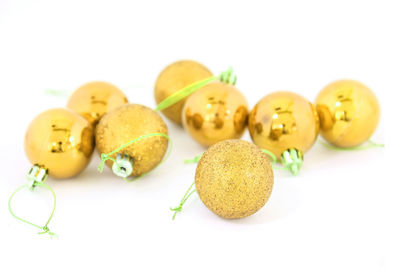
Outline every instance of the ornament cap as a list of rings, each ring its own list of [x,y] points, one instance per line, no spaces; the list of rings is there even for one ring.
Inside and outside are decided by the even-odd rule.
[[[125,178],[132,174],[133,170],[133,166],[134,162],[133,158],[126,154],[122,154],[118,153],[116,157],[116,159],[112,167],[113,172],[118,176]]]
[[[34,188],[40,183],[42,184],[47,179],[48,175],[48,169],[47,169],[43,166],[38,164],[34,164],[36,165],[33,165],[26,176],[26,177],[28,181],[28,186],[29,190],[33,191]]]
[[[282,163],[294,176],[298,175],[300,169],[303,163],[303,155],[301,151],[295,148],[291,148],[286,150],[282,153],[281,158]]]

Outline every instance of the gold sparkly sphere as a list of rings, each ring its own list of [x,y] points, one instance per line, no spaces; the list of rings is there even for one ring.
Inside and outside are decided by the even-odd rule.
[[[248,108],[247,102],[244,96],[233,86],[222,82],[214,82],[205,86],[188,97],[182,113],[182,121],[185,129],[196,141],[205,146],[209,146],[223,140],[240,138],[243,134],[247,124]]]
[[[303,97],[295,93],[282,91],[269,94],[259,101],[250,113],[249,118],[249,129],[251,137],[256,145],[273,153],[279,159],[283,152],[288,149],[296,149],[304,153],[314,144],[319,132],[319,119],[313,104]]]
[[[109,83],[105,82],[91,82],[82,86],[76,90],[70,97],[67,104],[67,107],[77,112],[85,118],[94,126],[95,126],[104,114],[112,110],[117,107],[122,105],[128,103],[128,101],[124,93],[119,89],[115,86]]]
[[[61,108],[46,111],[38,115],[30,124],[26,132],[25,139],[25,152],[30,162],[47,168],[51,177],[59,179],[67,178],[75,176],[85,169],[89,162],[94,148],[94,132],[90,123],[78,114],[73,111]]]
[[[125,104],[106,114],[100,121],[96,128],[96,143],[98,152],[107,154],[134,139],[147,134],[156,133],[163,133],[168,135],[168,130],[166,125],[158,113],[147,107],[136,104]],[[168,140],[164,137],[158,135],[153,137],[145,138],[122,149],[117,153],[129,155],[133,160],[133,171],[131,176],[138,176],[150,171],[160,163],[168,147]],[[113,163],[110,159],[105,163],[111,168]],[[116,158],[117,152],[111,156]]]
[[[366,86],[359,82],[351,80],[339,80],[327,85],[318,95],[315,102],[320,120],[321,134],[323,138],[333,145],[344,148],[357,146],[368,140],[377,127],[380,116],[380,109],[378,100],[373,92]]]
[[[223,218],[234,219],[246,217],[253,214],[263,207],[268,200],[271,194],[274,180],[272,168],[267,155],[260,150],[257,146],[246,141],[240,140],[224,140],[210,147],[204,154],[200,160],[196,170],[195,181],[196,189],[201,200],[209,210]]]
[[[183,88],[193,83],[214,76],[206,67],[199,63],[191,60],[182,60],[171,64],[162,71],[158,77],[155,85],[154,94],[157,105],[166,98]],[[178,102],[162,111],[164,115],[176,123],[180,125],[182,124],[181,117],[182,110],[186,99],[186,97]]]

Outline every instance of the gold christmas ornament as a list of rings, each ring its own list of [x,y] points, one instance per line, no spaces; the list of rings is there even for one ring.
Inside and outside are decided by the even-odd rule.
[[[196,170],[195,181],[196,189],[201,200],[209,210],[223,218],[234,219],[246,217],[253,214],[263,207],[271,195],[274,180],[272,168],[267,155],[260,150],[257,146],[246,141],[238,140],[224,140],[210,147],[203,155],[199,162]]]
[[[36,170],[31,170],[33,176],[37,173],[42,172],[43,180],[45,173],[47,177],[47,170],[51,177],[58,179],[73,177],[80,173],[89,163],[94,147],[94,132],[91,124],[78,114],[73,111],[61,108],[46,111],[37,116],[31,123],[26,131],[25,140],[25,151],[28,158],[31,163],[38,167]]]
[[[359,82],[351,80],[339,80],[327,85],[318,95],[315,102],[317,111],[319,115],[320,121],[321,134],[325,140],[335,146],[345,148],[354,147],[359,145],[368,140],[374,132],[378,124],[380,116],[380,109],[378,100],[373,92],[366,86]]]
[[[162,71],[158,77],[155,85],[154,94],[157,105],[166,98],[185,87],[193,83],[206,78],[213,76],[213,75],[206,67],[199,63],[191,60],[182,60],[171,64]],[[162,111],[164,115],[176,123],[180,125],[182,124],[181,117],[182,110],[186,99],[186,97],[178,102]]]
[[[289,168],[293,174],[297,174],[302,162],[303,155],[313,144],[318,136],[319,128],[319,121],[318,116],[314,107],[307,99],[297,94],[290,92],[276,92],[268,95],[259,101],[250,113],[249,118],[249,129],[251,137],[256,145],[273,153],[277,158],[281,158],[283,164]]]
[[[182,121],[185,129],[196,141],[205,146],[209,146],[223,140],[240,138],[243,134],[246,126],[248,113],[248,106],[245,97],[232,85],[222,82],[213,82],[205,86],[188,97],[182,112]]]
[[[111,152],[125,145],[133,140],[138,139],[138,141],[124,147],[116,153],[109,155],[115,160],[107,160],[106,164],[113,169],[114,173],[122,177],[133,176],[139,176],[155,168],[162,160],[168,146],[168,139],[164,136],[168,136],[168,130],[166,125],[157,112],[147,107],[136,104],[126,104],[115,109],[105,115],[100,121],[96,128],[96,143],[99,154],[111,154]],[[153,136],[151,135],[157,132],[159,135]],[[140,138],[144,136],[148,138]]]
[[[128,103],[128,101],[124,93],[119,89],[115,86],[109,83],[105,82],[89,82],[76,90],[70,97],[67,104],[67,107],[77,112],[85,118],[94,126],[97,124],[104,114],[112,110],[117,107],[122,105]]]

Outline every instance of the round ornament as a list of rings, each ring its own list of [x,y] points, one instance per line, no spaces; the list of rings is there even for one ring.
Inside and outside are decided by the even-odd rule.
[[[166,125],[158,113],[147,107],[136,104],[126,104],[115,109],[104,116],[100,121],[96,128],[96,143],[99,154],[111,154],[113,159],[105,162],[118,175],[122,177],[133,176],[139,176],[152,170],[161,162],[168,147],[168,139],[164,137],[169,133]],[[118,153],[112,154],[117,148],[121,148]],[[132,140],[139,140],[136,142],[129,144]],[[153,136],[154,132],[158,134]],[[146,136],[148,138],[141,138]]]
[[[359,82],[351,80],[339,80],[327,85],[318,95],[315,102],[320,121],[321,134],[325,140],[335,146],[345,148],[354,147],[359,145],[368,140],[377,127],[380,116],[380,109],[378,100],[373,92],[366,86]]]
[[[165,99],[183,88],[198,81],[211,77],[213,75],[206,67],[199,63],[191,60],[182,60],[171,64],[164,69],[159,75],[156,82],[154,92],[155,99],[157,104],[158,104]],[[170,119],[176,123],[182,125],[181,116],[182,111],[186,98],[185,98],[171,106],[162,110],[163,114]]]
[[[196,170],[195,181],[196,189],[201,200],[207,208],[217,215],[229,219],[234,219],[246,217],[253,214],[263,207],[268,200],[271,194],[274,180],[272,168],[267,155],[260,150],[257,146],[246,141],[240,140],[224,140],[210,147],[203,155],[199,162]]]
[[[94,126],[97,124],[104,114],[112,110],[117,107],[122,105],[128,103],[128,101],[124,93],[119,89],[115,86],[109,83],[105,82],[89,82],[76,90],[70,97],[67,104],[67,107],[77,112],[85,118]]]
[[[196,141],[205,146],[209,146],[223,140],[240,138],[243,134],[247,124],[248,106],[246,99],[234,86],[223,82],[214,82],[208,84],[188,97],[182,112],[182,121],[185,129]]]
[[[89,163],[94,147],[94,132],[90,123],[78,114],[73,111],[61,108],[46,111],[37,116],[31,123],[26,131],[25,140],[25,152],[30,162],[35,165],[48,172],[51,177],[58,179],[73,177],[80,173]]]
[[[276,157],[281,159],[284,165],[288,166],[290,170],[293,174],[297,174],[302,163],[303,155],[313,144],[318,136],[319,128],[319,121],[318,116],[314,107],[307,99],[295,93],[282,91],[273,93],[266,96],[258,102],[249,115],[249,129],[251,137],[256,145],[273,153]]]

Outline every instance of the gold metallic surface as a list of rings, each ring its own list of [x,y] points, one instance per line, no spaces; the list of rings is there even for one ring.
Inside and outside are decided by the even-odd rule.
[[[258,102],[249,115],[249,128],[250,134],[255,144],[262,148],[274,153],[277,158],[280,158],[282,153],[287,149],[294,148],[304,153],[312,146],[318,136],[319,128],[319,121],[317,113],[313,105],[305,98],[295,93],[282,91],[270,94],[266,96]]]
[[[189,96],[185,104],[182,114],[182,121],[185,129],[196,141],[205,146],[209,146],[223,140],[240,138],[243,134],[246,127],[248,112],[248,106],[245,97],[234,87],[228,84],[220,82],[215,82],[207,85],[198,91]]]
[[[48,168],[50,177],[62,179],[75,176],[81,172],[89,163],[94,147],[94,132],[92,127],[88,121],[75,112],[67,109],[58,108],[46,111],[38,115],[30,124],[26,132],[25,139],[25,152],[30,162]]]
[[[166,98],[174,93],[195,82],[214,76],[206,67],[199,63],[194,61],[188,60],[182,60],[171,64],[162,71],[158,77],[155,85],[154,94],[157,105]],[[166,109],[162,110],[162,113],[167,117],[176,123],[180,125],[182,124],[181,117],[182,110],[185,102],[187,98],[185,98],[180,101]]]
[[[76,90],[74,92],[70,97],[67,104],[67,107],[77,112],[84,117],[94,126],[95,126],[104,114],[112,110],[117,107],[122,105],[128,103],[128,101],[124,93],[119,89],[115,86],[109,83],[105,82],[91,82],[82,86]]]
[[[366,86],[359,82],[351,80],[339,80],[327,85],[318,95],[315,102],[320,119],[321,131],[323,138],[333,145],[340,147],[353,147],[361,144],[369,139],[377,127],[380,116],[380,109],[378,100],[373,92]]]
[[[99,153],[109,153],[114,150],[134,139],[147,134],[156,133],[161,133],[168,134],[168,129],[164,122],[158,113],[147,107],[136,104],[126,104],[106,114],[100,121],[96,128],[96,144]],[[161,161],[168,147],[168,141],[165,137],[155,136],[146,138],[123,149],[118,152],[132,157],[134,162],[132,176],[138,176],[151,170],[157,166]],[[113,163],[110,159],[105,163],[111,168]],[[111,156],[116,158],[117,153]]]
[[[196,189],[200,198],[206,207],[216,214],[224,218],[233,219],[246,217],[256,212],[265,205],[271,194],[274,180],[272,168],[267,155],[260,150],[257,146],[246,141],[240,140],[224,140],[210,147],[204,154],[200,160],[196,170],[195,181]]]

